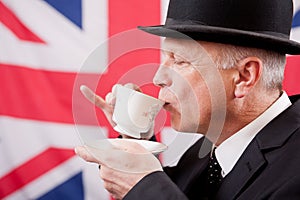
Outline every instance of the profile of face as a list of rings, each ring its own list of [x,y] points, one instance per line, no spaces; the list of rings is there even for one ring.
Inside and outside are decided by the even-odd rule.
[[[188,132],[205,134],[211,127],[213,121],[217,119],[218,114],[224,107],[226,101],[222,70],[218,70],[213,61],[210,54],[205,49],[212,49],[209,43],[199,44],[201,43],[191,40],[166,38],[163,42],[162,47],[162,51],[163,57],[162,62],[153,80],[154,84],[160,87],[159,99],[165,101],[164,109],[170,113],[171,119],[171,124],[174,129],[181,132]]]

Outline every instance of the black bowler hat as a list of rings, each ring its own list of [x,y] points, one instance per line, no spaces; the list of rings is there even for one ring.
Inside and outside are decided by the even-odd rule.
[[[165,25],[149,26],[139,26],[138,28],[146,32],[160,36],[169,37],[181,38],[185,35],[193,39],[214,42],[267,49],[286,54],[300,54],[300,43],[293,41],[289,39],[293,15],[293,5],[292,0],[170,0],[166,21]]]

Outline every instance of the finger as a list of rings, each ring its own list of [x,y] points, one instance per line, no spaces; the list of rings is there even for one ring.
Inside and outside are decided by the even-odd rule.
[[[104,167],[101,167],[100,172],[100,178],[104,180],[103,181],[107,182],[108,183],[113,183],[117,181],[115,180],[118,174],[117,175],[116,171],[106,166],[102,166]]]
[[[106,103],[114,107],[116,102],[116,97],[117,96],[113,95],[113,93],[108,93],[105,98]]]
[[[87,149],[82,146],[76,146],[74,150],[77,155],[83,159],[88,162],[91,162],[100,164],[98,160],[89,153]]]
[[[112,93],[115,97],[116,96],[117,86],[120,86],[122,84],[115,84],[112,88]]]
[[[87,99],[98,107],[104,110],[107,110],[109,106],[104,99],[103,99],[99,96],[94,93],[91,89],[84,85],[83,84],[80,88],[80,89],[82,93]]]
[[[97,159],[97,163],[102,165],[100,170],[102,170],[104,165],[115,171],[130,173],[146,173],[156,171],[162,171],[161,163],[159,161],[155,156],[141,145],[133,141],[125,140],[113,140],[108,143],[105,140],[96,144],[92,144],[92,146],[87,146],[89,145],[84,146],[92,156]],[[84,154],[79,154],[84,160],[95,162],[92,157],[91,159]],[[104,173],[105,175],[110,173]],[[96,145],[100,145],[96,147]]]
[[[111,182],[104,181],[103,183],[103,187],[109,192],[114,199],[120,199],[119,195],[118,194],[119,192],[116,184]]]
[[[142,90],[136,85],[132,83],[128,83],[124,85],[125,87],[135,90],[139,92],[142,92]]]
[[[123,186],[121,185],[117,182],[115,182],[107,180],[103,180],[103,186],[111,195],[115,200],[120,199],[124,199],[122,198],[126,195],[124,194],[127,193],[129,189],[124,191],[124,184]]]
[[[116,198],[121,199],[131,190],[133,186],[142,179],[146,174],[135,174],[137,173],[131,174],[125,173],[117,171],[116,171],[105,166],[100,170],[100,177],[103,179],[104,183],[103,185],[106,190],[110,193]]]

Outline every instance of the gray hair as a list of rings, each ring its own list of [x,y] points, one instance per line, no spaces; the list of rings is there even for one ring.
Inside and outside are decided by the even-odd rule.
[[[282,83],[284,75],[284,69],[286,62],[286,55],[278,53],[273,51],[254,48],[245,47],[223,44],[217,44],[218,51],[217,55],[214,59],[215,63],[219,69],[228,69],[232,68],[241,60],[247,57],[252,56],[258,57],[262,61],[263,65],[261,83],[266,90],[269,91],[275,89],[282,90]]]

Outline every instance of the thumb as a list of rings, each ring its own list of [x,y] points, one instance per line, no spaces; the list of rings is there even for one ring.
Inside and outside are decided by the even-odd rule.
[[[76,148],[75,146],[74,152],[75,150],[75,154],[82,158],[84,160],[88,162],[97,163],[97,164],[101,164],[95,157],[91,155],[85,147],[81,146],[77,146]]]

